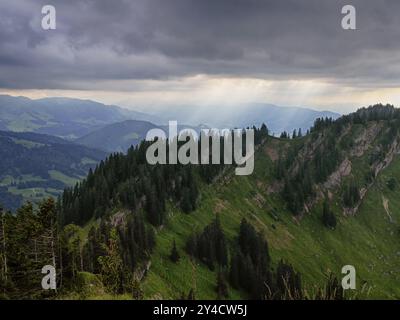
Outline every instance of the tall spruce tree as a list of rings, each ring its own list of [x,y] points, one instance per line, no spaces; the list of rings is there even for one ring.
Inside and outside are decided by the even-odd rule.
[[[122,292],[123,286],[123,265],[121,257],[119,241],[117,231],[115,228],[112,228],[109,237],[108,244],[104,246],[106,252],[106,256],[101,256],[98,258],[101,269],[101,277],[104,284],[107,288],[112,294],[117,294]]]
[[[322,219],[323,222],[326,227],[334,229],[335,228],[337,223],[335,215],[331,210],[327,199],[326,198],[323,204],[323,208]]]
[[[176,246],[176,243],[174,239],[173,243],[172,250],[171,248],[170,258],[172,262],[176,263],[180,260],[180,256]]]

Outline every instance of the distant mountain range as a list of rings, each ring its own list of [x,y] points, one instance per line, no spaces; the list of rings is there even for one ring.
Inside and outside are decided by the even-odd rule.
[[[136,145],[145,138],[148,131],[158,127],[168,132],[168,120],[178,120],[178,129],[191,128],[198,131],[203,127],[223,128],[246,127],[266,123],[272,133],[278,134],[282,131],[291,131],[296,128],[308,129],[317,117],[331,117],[335,119],[340,115],[332,112],[322,112],[309,109],[280,107],[266,104],[253,104],[230,109],[214,107],[164,108],[155,114],[148,114],[87,100],[64,98],[49,98],[34,100],[23,97],[0,95],[0,131],[0,171],[0,203],[9,208],[14,209],[20,206],[23,201],[30,200],[34,202],[48,195],[57,195],[67,186],[71,186],[87,174],[89,168],[94,166],[111,152],[125,152],[132,145]]]
[[[144,140],[148,131],[159,126],[146,121],[130,120],[126,120],[126,121],[115,123],[96,130],[74,141],[86,146],[103,150],[110,152],[126,152],[131,145],[137,145],[140,141]]]
[[[0,130],[4,130],[18,132],[32,132],[46,134],[70,139],[74,139],[85,135],[106,125],[131,119],[139,120],[156,121],[157,117],[144,114],[140,112],[128,110],[115,106],[111,106],[89,100],[85,100],[65,98],[49,98],[33,100],[23,97],[15,97],[4,95],[0,95]]]
[[[319,111],[307,108],[299,107],[284,107],[271,104],[255,103],[229,107],[215,106],[187,107],[173,107],[165,108],[161,107],[152,111],[165,122],[171,119],[176,120],[180,123],[188,123],[193,125],[197,125],[203,123],[210,127],[222,129],[225,128],[239,128],[250,127],[254,125],[259,126],[263,123],[267,125],[270,131],[277,135],[284,131],[291,132],[295,129],[301,128],[304,132],[314,124],[315,119],[328,117],[334,119],[340,117],[339,113],[327,111]]]
[[[216,106],[164,107],[153,109],[151,114],[131,110],[111,105],[107,105],[93,101],[67,98],[49,98],[34,100],[23,97],[14,97],[0,94],[0,130],[20,132],[33,132],[58,136],[71,140],[80,138],[109,125],[130,120],[136,120],[137,128],[132,131],[138,133],[149,125],[139,121],[146,121],[158,125],[166,125],[169,120],[176,120],[181,125],[185,124],[197,127],[201,124],[211,127],[223,129],[224,128],[246,127],[266,123],[272,133],[278,134],[284,131],[290,132],[294,129],[302,128],[306,130],[312,126],[316,118],[327,117],[338,118],[340,114],[328,111],[318,111],[310,109],[297,107],[283,107],[270,104],[262,104],[258,103],[237,106],[229,108]],[[121,125],[108,128],[108,132],[114,128],[119,132],[126,130],[127,123]],[[111,150],[116,150],[122,145],[112,146]],[[136,125],[132,121],[129,126]],[[88,137],[84,141],[92,139]]]
[[[109,152],[126,152],[132,145],[135,146],[145,139],[148,132],[152,129],[158,128],[163,130],[168,137],[169,131],[168,125],[157,125],[147,121],[131,120],[126,120],[126,121],[115,123],[96,130],[87,135],[75,140],[74,142],[84,145],[88,147],[106,151]],[[178,131],[185,129],[192,129],[199,133],[201,128],[205,126],[195,127],[187,125],[178,125]]]
[[[47,196],[57,196],[65,187],[73,185],[88,173],[89,168],[94,168],[97,163],[106,157],[106,153],[69,142],[59,138],[51,136],[33,133],[19,133],[0,131],[0,204],[9,209],[15,209],[20,206],[25,201],[35,202]]]

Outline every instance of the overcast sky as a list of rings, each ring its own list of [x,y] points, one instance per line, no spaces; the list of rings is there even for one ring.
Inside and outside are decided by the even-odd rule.
[[[390,0],[191,0],[0,0],[0,92],[36,97],[49,96],[65,96],[86,98],[147,110],[155,106],[216,104],[230,107],[247,102],[261,102],[335,110],[342,112],[378,102],[400,104],[400,0]],[[57,15],[57,30],[44,31],[41,27],[41,7],[47,4],[55,5]],[[342,30],[341,25],[341,8],[346,4],[353,4],[357,11],[357,30]]]

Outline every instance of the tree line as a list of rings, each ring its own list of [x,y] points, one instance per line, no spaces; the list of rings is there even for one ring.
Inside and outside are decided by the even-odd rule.
[[[238,235],[234,244],[230,251],[228,247],[218,213],[213,222],[206,226],[201,233],[194,233],[188,239],[186,245],[186,251],[193,258],[203,263],[211,270],[216,270],[216,293],[219,298],[229,298],[229,285],[234,288],[246,292],[250,299],[282,299],[289,296],[301,299],[302,293],[301,278],[300,274],[295,271],[291,265],[282,260],[278,263],[275,273],[273,270],[268,244],[263,234],[257,232],[255,228],[245,219],[242,220],[238,231]],[[172,257],[176,257],[176,244],[174,243],[171,251],[171,260],[176,263],[180,259],[172,259]]]
[[[129,148],[127,154],[117,153],[113,154],[99,164],[94,170],[90,170],[87,178],[77,184],[72,188],[67,188],[59,200],[58,206],[62,225],[71,223],[82,225],[94,218],[104,217],[112,208],[127,208],[134,210],[143,207],[146,213],[147,220],[154,226],[161,226],[165,220],[165,210],[166,202],[170,201],[178,206],[186,213],[193,211],[196,207],[199,186],[201,182],[210,183],[224,169],[224,165],[211,164],[207,165],[183,165],[179,164],[173,165],[151,165],[146,162],[146,151],[151,142],[144,141],[137,146]],[[261,143],[268,137],[268,128],[263,124],[260,128],[255,128],[255,146]],[[219,146],[223,150],[223,140]],[[243,146],[245,150],[245,142]]]
[[[43,200],[37,207],[28,202],[17,210],[15,214],[1,209],[0,230],[0,294],[2,298],[36,298],[53,297],[56,293],[42,290],[40,285],[42,277],[41,268],[45,265],[51,265],[55,267],[57,274],[57,294],[75,291],[80,278],[84,273],[96,274],[107,291],[113,294],[131,292],[134,298],[141,298],[140,280],[146,272],[146,265],[156,244],[154,226],[159,226],[165,223],[166,204],[169,202],[180,207],[183,212],[188,213],[196,208],[200,183],[212,180],[223,168],[209,171],[202,169],[207,166],[159,165],[148,165],[145,159],[145,152],[149,142],[144,142],[136,147],[131,147],[126,154],[113,154],[99,164],[94,170],[90,170],[86,179],[65,191],[56,201],[51,198]],[[263,142],[269,132],[264,125],[254,133],[257,143]],[[216,237],[217,242],[215,255],[219,257],[225,245],[224,239]],[[214,261],[214,254],[209,257],[207,261]],[[209,230],[208,234],[214,234],[214,230]],[[198,242],[204,244],[203,240]]]

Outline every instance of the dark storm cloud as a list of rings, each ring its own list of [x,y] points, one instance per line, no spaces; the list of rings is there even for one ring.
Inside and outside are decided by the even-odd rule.
[[[125,79],[159,79],[200,74],[287,79],[320,77],[352,85],[377,85],[396,86],[400,77],[400,1],[354,0],[350,1],[292,0],[271,1],[265,0],[104,0],[44,0],[0,0],[0,87],[13,88],[84,89],[97,83],[100,88],[102,81]],[[357,8],[357,31],[341,30],[341,6],[351,3]],[[45,31],[41,29],[41,7],[47,4],[53,4],[57,10],[57,31]]]

